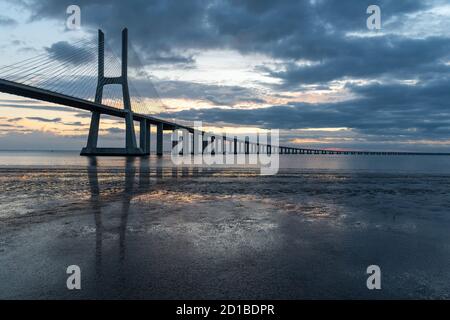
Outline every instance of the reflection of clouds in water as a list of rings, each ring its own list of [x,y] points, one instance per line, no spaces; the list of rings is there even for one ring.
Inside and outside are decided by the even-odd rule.
[[[229,258],[230,256],[244,254],[249,251],[266,251],[274,250],[281,245],[279,237],[282,235],[277,235],[277,224],[268,222],[239,221],[215,223],[211,222],[190,222],[180,221],[178,225],[173,225],[168,221],[163,221],[159,224],[151,227],[146,232],[159,234],[161,233],[172,238],[183,239],[190,244],[192,249],[202,255],[207,254],[214,256],[221,256]]]
[[[83,201],[89,199],[90,195],[89,190],[78,184],[74,183],[74,179],[80,178],[85,181],[86,177],[80,177],[80,173],[69,171],[29,169],[17,169],[13,170],[3,169],[0,172],[0,184],[2,187],[2,192],[0,192],[0,218],[11,218],[28,215],[38,210],[50,214],[55,213],[55,208],[77,208],[77,202]]]
[[[212,208],[219,208],[228,202],[232,202],[232,205],[241,208],[253,208],[255,204],[264,205],[267,210],[290,214],[306,218],[310,220],[325,218],[337,218],[346,215],[337,213],[342,210],[336,204],[313,201],[305,201],[284,197],[280,197],[275,193],[271,196],[263,196],[252,194],[204,194],[192,192],[188,192],[165,190],[157,190],[152,192],[137,196],[132,200],[135,202],[150,202],[155,203],[155,201],[162,205],[169,205],[177,207],[189,204],[197,204],[211,202]]]
[[[289,203],[281,204],[279,207],[287,213],[297,215],[303,216],[311,218],[328,218],[332,217],[331,211],[327,207],[318,205],[299,204]]]
[[[144,219],[149,219],[152,223],[141,223],[140,227],[132,226],[134,232],[143,232],[160,235],[174,239],[182,239],[191,245],[194,251],[216,255],[234,255],[245,254],[248,250],[253,251],[275,250],[279,245],[278,218],[272,215],[272,205],[258,201],[256,197],[245,195],[241,196],[235,195],[203,195],[199,193],[177,192],[166,190],[161,190],[138,196],[133,199],[132,204],[146,213],[146,207],[152,207],[151,213],[146,214]]]
[[[213,200],[218,198],[217,196],[198,194],[200,193],[182,192],[177,192],[166,190],[155,190],[155,191],[134,197],[133,202],[141,202],[160,201],[164,203],[177,203],[179,204],[204,202]]]
[[[339,213],[344,210],[334,203],[308,201],[276,192],[269,194],[260,195],[250,188],[245,189],[247,193],[230,192],[230,188],[236,191],[243,188],[238,182],[227,183],[225,189],[223,180],[217,182],[217,188],[222,187],[222,193],[200,193],[199,186],[195,186],[186,181],[179,181],[180,185],[166,185],[165,189],[161,189],[135,196],[132,201],[133,207],[144,212],[144,221],[137,226],[133,225],[127,229],[132,232],[143,232],[175,239],[183,239],[193,247],[198,253],[218,256],[246,254],[252,251],[276,250],[284,245],[286,240],[282,229],[292,219],[311,222],[328,222],[332,225],[338,223],[346,215]],[[179,188],[184,190],[172,190],[171,186],[175,189]]]

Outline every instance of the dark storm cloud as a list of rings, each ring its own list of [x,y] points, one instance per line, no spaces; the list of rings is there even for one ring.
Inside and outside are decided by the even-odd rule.
[[[165,62],[191,62],[192,57],[181,51],[195,47],[212,47],[217,42],[214,32],[210,31],[205,19],[205,10],[207,6],[203,0],[183,1],[117,1],[107,1],[96,0],[92,1],[78,1],[77,5],[81,6],[82,18],[82,23],[86,26],[103,29],[107,34],[107,41],[111,41],[116,44],[120,42],[120,30],[126,26],[130,28],[130,43],[139,50],[141,59],[144,63]],[[44,19],[50,17],[65,21],[66,17],[65,11],[68,5],[73,5],[72,1],[64,1],[49,0],[45,1],[27,1],[32,4],[33,19]]]
[[[301,84],[325,83],[334,80],[346,77],[353,78],[376,78],[382,76],[387,76],[402,79],[421,78],[436,74],[449,72],[450,68],[443,63],[442,59],[450,56],[450,39],[433,37],[425,39],[407,39],[396,36],[387,36],[385,37],[376,37],[370,40],[362,38],[354,38],[345,42],[347,53],[338,55],[309,66],[299,66],[291,63],[286,66],[287,71],[277,72],[271,72],[272,76],[282,79],[285,86]]]
[[[392,72],[397,75],[407,70],[407,75],[416,75],[427,67],[432,68],[427,72],[432,72],[440,59],[448,54],[449,40],[442,38],[420,39],[407,39],[389,36],[362,38],[347,37],[347,32],[366,32],[367,7],[374,2],[369,0],[335,1],[316,0],[312,1],[284,0],[280,1],[250,0],[245,1],[219,0],[206,3],[200,0],[186,1],[167,0],[141,1],[93,1],[78,1],[82,11],[82,23],[88,26],[103,28],[108,34],[106,38],[118,43],[120,39],[120,29],[127,25],[130,29],[130,36],[143,63],[192,63],[195,59],[185,51],[192,50],[231,48],[244,53],[260,53],[285,60],[286,71],[270,73],[275,77],[279,77],[288,86],[306,83],[325,82],[346,77],[372,77]],[[404,1],[386,0],[376,2],[382,9],[383,21],[396,17],[401,17],[428,8],[433,2],[414,0]],[[53,18],[65,20],[65,8],[72,2],[56,0],[30,1],[34,19]],[[299,67],[293,62],[301,59],[313,61],[315,65],[308,67]]]
[[[65,41],[62,41],[54,43],[49,47],[45,49],[51,57],[55,60],[76,65],[79,65],[83,63],[90,62],[96,60],[95,51],[92,46],[90,49],[86,44],[82,43],[75,45]]]
[[[366,8],[375,2],[371,1],[362,0],[344,1],[325,1],[321,0],[309,1],[286,0],[284,1],[217,1],[208,11],[209,20],[216,28],[218,34],[226,37],[226,44],[244,52],[255,52],[268,54],[274,57],[297,60],[302,59],[320,61],[351,52],[352,48],[346,47],[349,40],[346,36],[346,32],[366,32]],[[400,16],[426,8],[427,4],[420,0],[404,1],[402,5],[397,1],[388,0],[376,2],[382,9],[384,21],[395,16]],[[373,39],[366,39],[368,43]]]

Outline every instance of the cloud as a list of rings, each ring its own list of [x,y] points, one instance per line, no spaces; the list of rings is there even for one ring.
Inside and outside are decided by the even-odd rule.
[[[15,39],[16,40],[12,40],[11,43],[11,45],[16,46],[22,46],[26,43],[24,41]]]
[[[347,35],[352,32],[366,32],[366,8],[373,3],[368,0],[334,1],[303,1],[293,0],[271,1],[246,1],[218,0],[207,5],[201,0],[182,2],[171,0],[136,2],[110,1],[107,6],[100,0],[79,2],[83,15],[83,22],[86,26],[103,28],[107,33],[107,38],[117,45],[120,41],[120,29],[124,26],[129,26],[131,39],[137,52],[129,55],[131,60],[138,55],[144,64],[184,63],[193,64],[196,52],[207,49],[234,49],[244,54],[257,53],[281,60],[285,70],[271,70],[268,74],[283,81],[284,87],[289,88],[308,83],[322,83],[344,78],[355,77],[398,76],[413,77],[424,72],[439,72],[442,58],[448,55],[450,44],[446,37],[426,37],[422,39],[405,38],[401,34],[376,37],[352,37]],[[384,0],[377,3],[382,9],[383,21],[408,19],[411,15],[436,6],[440,2],[414,0],[402,1]],[[61,13],[68,3],[54,0],[39,1],[32,6],[34,19],[61,18]],[[54,53],[69,51],[69,43],[62,42],[52,45]],[[301,60],[310,61],[312,65],[300,66],[296,63]],[[131,61],[129,65],[139,65]]]
[[[107,132],[112,134],[116,134],[120,133],[121,134],[125,132],[125,130],[121,128],[113,127],[111,127],[106,129]]]
[[[220,85],[197,83],[184,81],[154,80],[154,85],[160,97],[164,99],[172,98],[198,100],[206,100],[216,105],[227,106],[232,106],[238,103],[247,103],[249,102],[260,103],[264,102],[260,94],[253,89],[240,86],[234,86]],[[138,88],[142,87],[141,90],[145,92],[146,85],[145,81],[138,86]]]
[[[4,27],[13,26],[17,25],[17,21],[9,17],[8,17],[1,15],[0,16],[0,26]]]
[[[284,67],[285,71],[277,71],[269,72],[271,76],[281,79],[285,88],[305,84],[325,83],[345,78],[370,78],[385,77],[401,79],[414,79],[430,77],[432,75],[450,72],[450,67],[444,63],[446,58],[450,56],[450,39],[435,37],[424,39],[406,39],[396,36],[385,36],[387,37],[363,38],[353,38],[336,45],[336,55],[309,65],[298,65],[294,63],[287,63]]]
[[[167,62],[171,63],[175,61],[187,63],[192,63],[192,55],[186,54],[185,50],[197,44],[210,47],[216,41],[213,33],[205,22],[205,10],[208,6],[201,0],[185,1],[141,1],[134,3],[127,3],[119,1],[112,1],[107,4],[103,1],[98,0],[94,1],[80,1],[76,3],[81,7],[84,26],[94,29],[99,28],[105,29],[107,39],[115,46],[119,48],[120,40],[120,30],[125,26],[129,26],[132,33],[130,39],[140,53],[141,59],[144,63]],[[47,0],[49,1],[31,1],[32,15],[32,20],[37,20],[49,18],[60,19],[62,13],[71,3],[67,1]]]
[[[15,130],[17,131],[8,131],[1,135],[0,144],[0,149],[7,150],[50,150],[48,149],[57,150],[80,150],[86,143],[86,136],[63,136],[50,132],[46,132],[33,130],[21,131]]]
[[[85,119],[91,119],[92,115],[91,112],[81,112],[73,114],[75,117]],[[120,121],[123,122],[122,118],[121,120],[120,118],[105,114],[101,114],[101,120],[107,119],[108,120]]]
[[[69,126],[78,126],[76,127],[86,126],[86,124],[83,124],[83,123],[79,121],[74,121],[76,122],[65,122],[62,124]]]
[[[21,117],[17,117],[13,118],[10,118],[6,121],[11,122],[16,122],[21,120],[23,118]]]
[[[174,51],[148,51],[140,49],[138,53],[133,46],[130,46],[129,51],[129,67],[138,69],[144,65],[171,65],[169,66],[179,65],[187,67],[192,67],[195,63],[195,59],[192,54],[184,54]]]
[[[450,78],[420,83],[413,85],[397,83],[385,84],[378,83],[354,86],[351,89],[359,95],[352,100],[330,103],[305,103],[301,102],[250,110],[242,109],[217,108],[205,109],[192,109],[169,113],[163,113],[159,116],[178,118],[192,121],[199,120],[211,123],[227,123],[237,125],[251,126],[256,125],[263,128],[288,130],[314,128],[348,128],[360,134],[365,140],[392,141],[431,139],[437,140],[447,140],[450,133],[450,112],[447,101],[450,101]]]
[[[28,109],[38,110],[53,111],[60,111],[73,112],[77,109],[75,109],[71,107],[47,105],[22,104],[8,103],[0,103],[0,108],[3,107],[7,108]]]
[[[0,99],[0,103],[6,103],[29,104],[36,104],[41,103],[41,102],[37,100],[25,99]]]
[[[43,122],[52,123],[57,123],[61,122],[62,119],[59,117],[51,119],[40,117],[26,117],[27,119],[32,120]]]
[[[79,118],[91,118],[92,116],[93,115],[89,112],[79,112],[81,113],[76,113],[75,116]]]
[[[0,123],[0,127],[13,128],[18,128],[23,126],[19,126],[10,124],[4,124]]]
[[[47,53],[49,54],[52,59],[57,60],[61,62],[78,66],[84,63],[93,62],[96,58],[95,51],[93,46],[89,47],[89,46],[83,43],[78,45],[72,44],[66,41],[58,41],[60,42],[53,43],[50,47],[46,48]]]

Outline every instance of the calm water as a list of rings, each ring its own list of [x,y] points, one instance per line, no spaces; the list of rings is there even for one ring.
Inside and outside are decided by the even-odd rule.
[[[450,174],[450,156],[386,156],[330,155],[280,155],[280,169],[299,170],[309,170],[350,171],[357,172],[361,171],[387,173],[418,173],[441,174]],[[53,152],[45,151],[0,151],[0,166],[5,168],[12,167],[85,167],[91,165],[91,160],[87,157],[80,157],[78,151],[57,151]],[[162,158],[154,156],[146,158],[142,161],[136,160],[133,166],[166,167],[174,167],[169,155]],[[99,167],[125,167],[126,163],[126,157],[96,157],[96,165]],[[242,169],[243,166],[236,166]]]
[[[174,167],[168,156],[159,159],[154,157],[140,159],[79,157],[77,152],[0,152],[0,298],[174,298],[193,299],[290,298],[450,298],[450,157],[386,156],[342,156],[284,155],[280,157],[281,171],[275,176],[260,176],[257,168]],[[366,267],[374,263],[382,269],[382,290],[372,292],[366,288]],[[82,270],[82,291],[66,290],[66,266],[78,264]]]

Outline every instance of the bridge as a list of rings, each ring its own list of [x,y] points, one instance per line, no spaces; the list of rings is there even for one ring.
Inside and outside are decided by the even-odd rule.
[[[450,155],[450,153],[427,153],[407,152],[313,149],[284,146],[280,146],[276,143],[262,143],[251,141],[248,137],[241,139],[234,137],[231,142],[226,136],[203,131],[198,135],[195,128],[152,116],[148,109],[148,102],[142,99],[132,103],[128,79],[128,32],[126,28],[122,31],[122,42],[120,68],[115,67],[114,71],[120,71],[120,76],[105,76],[105,47],[104,34],[101,30],[98,31],[97,64],[94,68],[91,63],[94,59],[88,50],[93,47],[85,41],[78,42],[78,48],[72,52],[66,52],[58,50],[0,68],[0,92],[79,109],[91,112],[91,120],[86,146],[81,151],[81,155],[96,155],[113,156],[117,155],[134,156],[145,156],[150,154],[150,135],[152,126],[156,126],[156,155],[163,155],[163,134],[164,130],[172,131],[181,130],[189,135],[184,134],[183,140],[192,142],[188,149],[184,144],[180,152],[195,154],[198,149],[200,154],[207,150],[228,152],[232,154],[245,153],[311,154],[330,155],[340,154],[357,155]],[[125,148],[106,148],[98,147],[99,126],[101,115],[105,115],[125,119]],[[116,85],[121,86],[121,103],[111,99],[104,99],[104,88],[108,85]],[[86,93],[94,70],[96,74],[96,79],[95,94]],[[139,122],[139,144],[138,146],[134,126],[135,121]],[[110,62],[115,60],[110,56],[106,60]],[[172,141],[173,147],[180,141]],[[81,89],[76,87],[76,81],[80,85]],[[215,147],[207,149],[208,145]]]

